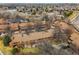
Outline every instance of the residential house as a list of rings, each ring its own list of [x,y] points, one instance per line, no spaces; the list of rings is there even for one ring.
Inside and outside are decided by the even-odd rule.
[[[46,33],[45,31],[39,32],[34,32],[29,34],[31,35],[27,35],[24,31],[24,33],[20,32],[21,33],[18,32],[13,34],[12,37],[12,41],[10,42],[10,46],[17,46],[17,43],[21,43],[20,44],[24,43],[24,45],[29,45],[27,46],[32,45],[31,43],[35,41],[35,42],[41,40],[48,38],[51,38],[53,36],[52,31],[53,33],[53,29],[49,29],[49,31],[48,29]]]
[[[16,31],[14,30],[19,30],[18,25],[19,27],[19,23],[11,23],[10,25],[9,23],[10,30]]]

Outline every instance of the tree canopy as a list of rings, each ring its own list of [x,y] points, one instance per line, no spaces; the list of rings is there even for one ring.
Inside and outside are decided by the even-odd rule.
[[[4,35],[3,42],[4,46],[8,46],[10,41],[11,41],[11,40],[10,36],[6,35],[5,37]]]

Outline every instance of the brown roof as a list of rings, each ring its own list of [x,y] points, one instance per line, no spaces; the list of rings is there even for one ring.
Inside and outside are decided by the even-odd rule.
[[[35,25],[31,22],[28,23],[12,23],[8,26],[12,29],[10,30],[17,30],[19,25],[20,28],[21,27],[27,27]]]
[[[9,26],[7,25],[0,25],[0,29],[3,30],[7,28]]]
[[[11,30],[17,30],[18,28],[19,23],[11,23],[9,26]]]
[[[67,23],[58,21],[57,22],[56,20],[55,25],[58,26],[63,29],[69,29],[70,27]]]
[[[25,27],[33,26],[35,24],[31,22],[27,22],[25,23],[20,23],[19,26],[22,27],[27,26]]]
[[[6,22],[4,18],[1,18],[0,20],[0,24],[5,24]]]
[[[5,32],[8,26],[9,25],[0,25],[0,32]]]
[[[77,48],[79,48],[79,33],[73,33],[70,38],[71,38],[72,41],[73,39],[72,43],[76,45]]]
[[[0,32],[5,32],[7,30],[0,30]]]
[[[25,34],[24,33],[22,37],[22,33],[14,34],[13,36],[14,38],[12,40],[13,44],[15,42],[25,42],[35,40],[42,39],[50,37],[52,37],[52,29],[48,30],[46,33],[45,31],[39,32],[35,32],[28,34],[30,35]]]
[[[75,32],[75,31],[74,27],[73,27],[65,22],[61,21],[63,22],[57,21],[56,20],[55,25],[60,27],[61,29],[65,29],[70,31],[71,33]]]

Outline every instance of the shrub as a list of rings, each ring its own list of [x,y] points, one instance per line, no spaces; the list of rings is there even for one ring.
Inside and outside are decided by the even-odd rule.
[[[13,53],[11,54],[15,54],[19,52],[19,49],[17,48],[13,48],[11,52]]]
[[[11,40],[10,36],[6,35],[5,37],[4,35],[3,42],[4,46],[8,46],[10,44],[8,43],[12,41]]]

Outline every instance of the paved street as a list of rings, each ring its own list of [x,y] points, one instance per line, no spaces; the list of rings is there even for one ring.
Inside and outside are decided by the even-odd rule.
[[[79,12],[75,12],[75,15],[74,16],[72,15],[74,17],[70,18],[70,22],[78,32],[79,30]]]

